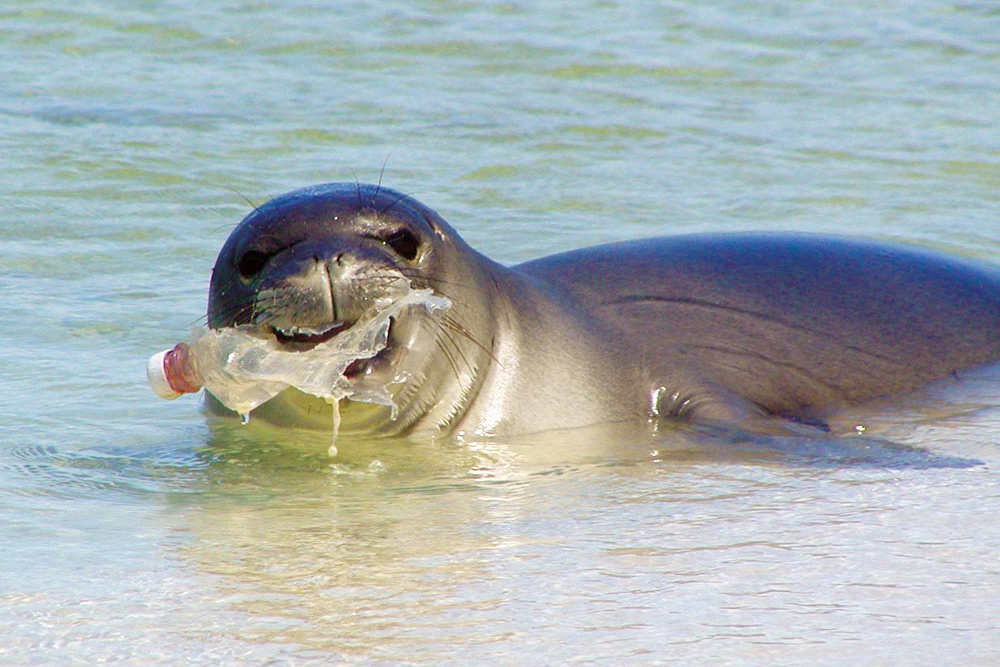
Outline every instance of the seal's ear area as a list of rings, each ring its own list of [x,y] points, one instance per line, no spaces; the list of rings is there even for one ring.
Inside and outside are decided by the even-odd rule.
[[[423,216],[424,220],[436,236],[441,239],[445,239],[446,234],[439,222],[435,219],[435,215],[423,210]]]

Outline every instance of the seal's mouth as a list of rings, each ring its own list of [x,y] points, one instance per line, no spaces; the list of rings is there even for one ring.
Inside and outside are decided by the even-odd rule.
[[[336,322],[318,328],[301,326],[294,326],[286,328],[278,327],[271,327],[278,342],[283,345],[292,346],[297,350],[311,349],[322,343],[331,339],[339,333],[349,328],[350,323]]]
[[[294,325],[290,327],[270,327],[278,343],[291,352],[310,350],[325,342],[330,340],[340,333],[350,328],[355,322],[336,322],[316,327]],[[344,377],[350,380],[356,379],[366,374],[391,355],[393,351],[393,329],[395,322],[395,317],[390,317],[387,333],[387,345],[373,357],[356,359],[347,366],[343,372]]]

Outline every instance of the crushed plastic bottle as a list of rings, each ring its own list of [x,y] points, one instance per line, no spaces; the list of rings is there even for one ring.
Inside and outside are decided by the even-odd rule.
[[[202,386],[226,406],[247,419],[253,409],[290,387],[327,400],[333,406],[336,431],[339,401],[344,398],[396,408],[387,387],[355,386],[344,377],[344,371],[353,361],[372,358],[386,347],[390,318],[408,308],[424,308],[428,317],[437,318],[452,302],[428,289],[411,289],[407,280],[399,280],[400,288],[378,300],[368,312],[349,328],[308,350],[294,351],[283,349],[274,336],[262,335],[252,326],[211,329],[193,326],[189,341],[152,356],[147,365],[147,376],[150,386],[158,396],[168,399],[198,391]],[[406,379],[396,376],[389,383]]]

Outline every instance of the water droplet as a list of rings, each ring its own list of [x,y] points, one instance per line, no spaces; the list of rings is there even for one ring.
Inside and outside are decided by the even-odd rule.
[[[332,428],[331,443],[328,449],[328,453],[330,457],[335,457],[338,453],[336,443],[339,432],[340,424],[340,413],[339,409],[340,401],[327,399],[332,408]]]

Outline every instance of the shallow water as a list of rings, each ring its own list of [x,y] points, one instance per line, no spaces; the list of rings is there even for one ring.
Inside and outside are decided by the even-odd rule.
[[[579,431],[517,442],[339,444],[343,456],[331,462],[315,435],[205,422],[195,400],[158,401],[144,384],[145,358],[182,338],[203,312],[210,267],[228,231],[254,203],[294,187],[331,180],[379,181],[425,200],[488,255],[510,262],[595,242],[699,230],[801,229],[905,240],[1000,262],[997,216],[1000,206],[1000,15],[993,2],[621,2],[544,6],[514,3],[271,3],[117,2],[97,0],[58,10],[43,2],[8,1],[0,12],[3,149],[0,153],[0,287],[6,308],[0,363],[0,659],[5,664],[219,664],[385,662],[548,664],[564,662],[754,664],[996,664],[1000,659],[998,384],[986,373],[958,396],[934,395],[856,416],[874,438],[749,444],[721,436],[708,444],[685,433]]]

